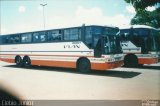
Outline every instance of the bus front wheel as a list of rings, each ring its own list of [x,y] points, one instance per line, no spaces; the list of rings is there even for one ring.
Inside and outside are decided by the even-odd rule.
[[[27,56],[26,55],[23,59],[23,66],[26,68],[30,68],[31,66],[31,61],[29,57]]]
[[[85,73],[89,73],[91,70],[91,66],[90,61],[86,58],[80,58],[77,62],[77,70],[80,72]]]
[[[124,59],[124,66],[126,67],[135,68],[133,67],[138,67],[138,60],[136,56],[131,54],[127,55],[126,55]]]
[[[16,66],[21,67],[22,65],[22,59],[19,55],[15,57],[15,60]]]

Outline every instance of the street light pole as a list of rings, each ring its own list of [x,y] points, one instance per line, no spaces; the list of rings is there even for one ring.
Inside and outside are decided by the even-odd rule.
[[[45,30],[45,11],[44,10],[45,8],[44,7],[48,4],[40,4],[43,8],[43,25]]]

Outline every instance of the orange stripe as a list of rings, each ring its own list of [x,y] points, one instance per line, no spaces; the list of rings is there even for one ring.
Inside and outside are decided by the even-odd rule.
[[[138,63],[141,64],[153,64],[158,63],[158,58],[138,58]]]
[[[96,70],[104,70],[116,68],[120,67],[125,63],[122,61],[116,61],[118,62],[113,62],[109,63],[105,62],[107,63],[92,63],[91,65],[91,69]]]
[[[76,62],[61,61],[55,61],[41,60],[32,60],[31,63],[33,65],[48,66],[59,67],[72,68],[76,68]],[[118,62],[104,63],[91,63],[91,69],[96,70],[104,70],[111,69],[115,68],[120,67],[123,65],[123,61],[116,61]],[[8,62],[10,63],[14,63],[14,59],[0,59],[2,61]]]
[[[76,68],[76,63],[75,62],[71,62],[59,61],[55,61],[41,60],[32,60],[31,63],[33,65],[37,65],[46,66],[50,66],[61,67],[72,68]]]
[[[13,59],[5,59],[7,58],[3,59],[5,58],[0,58],[0,60],[6,62],[10,63],[14,63],[16,61]]]
[[[32,60],[32,65],[35,65],[48,66],[62,67],[71,68],[76,68],[76,62],[72,62],[60,61],[54,61],[40,60]],[[91,69],[96,70],[104,70],[111,69],[115,68],[120,67],[123,65],[123,61],[117,61],[119,62],[105,63],[91,63]]]

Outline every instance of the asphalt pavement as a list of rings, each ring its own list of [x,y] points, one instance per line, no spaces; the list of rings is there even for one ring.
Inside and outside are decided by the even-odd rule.
[[[59,68],[51,67],[33,66],[31,69],[19,68],[12,64],[0,62],[0,86],[2,86],[16,95],[23,99],[32,100],[89,100],[147,100],[160,100],[160,64],[152,65],[146,65],[140,68],[117,68],[112,70],[102,71],[94,71],[88,74],[83,74],[78,72],[74,69]]]

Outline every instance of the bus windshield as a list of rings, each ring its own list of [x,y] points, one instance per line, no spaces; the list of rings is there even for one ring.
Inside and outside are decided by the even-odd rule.
[[[104,39],[104,53],[107,54],[111,54],[122,53],[122,51],[120,43],[119,34],[120,32],[118,28],[107,28],[109,27],[105,28]]]
[[[152,34],[154,39],[155,45],[155,49],[159,51],[160,51],[160,35],[157,30],[152,30]]]
[[[137,47],[141,47],[142,53],[147,53],[151,51],[157,51],[159,48],[158,36],[158,32],[157,31],[153,29],[143,28],[135,28],[133,32],[133,36],[132,34],[129,39],[130,39],[132,43],[136,45]]]

